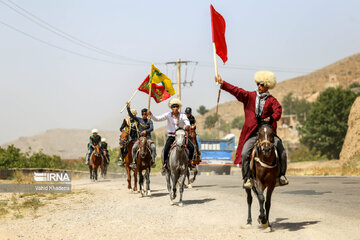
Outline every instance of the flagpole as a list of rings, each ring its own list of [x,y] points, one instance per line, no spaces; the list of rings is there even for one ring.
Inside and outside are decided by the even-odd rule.
[[[129,100],[128,101],[128,102],[132,102],[131,101],[136,94],[137,94],[138,90],[139,89],[136,89]],[[121,113],[125,110],[126,106],[126,103],[125,106],[122,108]]]
[[[218,75],[218,66],[217,62],[216,49],[215,43],[213,41],[213,48],[214,60],[215,76],[216,78]],[[221,91],[221,87],[219,87],[218,95],[217,99],[216,112],[216,118],[218,113],[218,108],[220,97]],[[215,83],[218,85],[218,82]]]
[[[150,84],[149,88],[149,92],[148,105],[148,111],[150,111],[151,96],[152,92],[152,75],[151,77],[152,73],[152,69],[153,63],[151,66],[151,69],[149,77],[149,86]]]

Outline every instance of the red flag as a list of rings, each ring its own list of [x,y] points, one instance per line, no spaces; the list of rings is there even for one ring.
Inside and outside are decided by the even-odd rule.
[[[212,33],[213,42],[215,43],[216,49],[216,54],[222,59],[224,63],[227,61],[227,47],[225,38],[225,34],[226,24],[224,18],[217,12],[216,11],[212,5],[210,5],[211,13]]]
[[[170,96],[170,94],[166,91],[164,86],[159,85],[152,83],[152,88],[151,95],[157,103],[161,102],[169,98]],[[146,93],[149,94],[149,74],[139,87],[138,90]]]

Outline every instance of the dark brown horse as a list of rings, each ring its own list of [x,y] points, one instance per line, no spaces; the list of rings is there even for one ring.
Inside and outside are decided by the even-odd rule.
[[[103,157],[100,151],[100,147],[97,145],[92,153],[90,157],[90,162],[89,166],[90,174],[90,179],[93,181],[97,181],[98,179],[98,170],[99,166],[102,170],[104,162]]]
[[[129,132],[123,130],[120,136],[120,148],[123,148],[121,147],[126,146],[126,150],[127,152],[126,156],[124,160],[125,162],[125,166],[127,174],[128,189],[133,191],[137,192],[137,174],[135,173],[135,169],[131,168],[130,165],[132,162],[132,148],[134,144],[130,139]],[[134,171],[134,188],[132,188],[131,183],[131,171]],[[120,153],[121,155],[121,150]]]
[[[190,141],[194,144],[194,155],[192,163],[191,163],[187,173],[188,184],[188,188],[192,188],[192,185],[191,185],[195,180],[198,173],[197,165],[201,162],[201,157],[198,153],[197,138],[196,140],[197,135],[195,129],[196,131],[196,126],[194,125],[192,125],[190,131],[189,137]],[[193,177],[191,180],[190,177],[190,169],[193,170]]]
[[[268,228],[271,232],[271,227],[269,223],[269,214],[271,203],[271,197],[276,184],[276,179],[279,174],[280,169],[277,155],[274,143],[274,133],[273,129],[271,125],[264,124],[259,127],[258,135],[256,143],[253,151],[252,152],[252,160],[250,165],[251,171],[252,176],[254,180],[254,186],[252,189],[256,195],[259,201],[260,209],[260,214],[258,218],[258,222],[264,228]],[[248,210],[248,215],[247,224],[251,226],[252,220],[251,215],[251,211],[252,197],[250,189],[246,189],[247,196]],[[266,196],[266,200],[265,202],[264,192],[267,188]],[[264,208],[264,201],[265,203],[265,211]]]
[[[140,191],[141,197],[146,196],[151,196],[150,185],[151,160],[151,158],[152,160],[150,147],[146,137],[142,136],[139,140],[139,147],[136,156],[136,166],[135,174],[139,173],[139,181]],[[145,176],[146,184],[144,189],[144,187],[144,178]],[[145,169],[145,175],[142,174]],[[135,185],[136,187],[136,182]]]

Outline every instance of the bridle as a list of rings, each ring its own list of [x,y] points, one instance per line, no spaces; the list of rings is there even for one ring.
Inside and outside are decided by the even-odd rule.
[[[130,139],[129,137],[126,141],[126,139],[121,136],[123,135],[120,135],[120,146],[125,146],[129,143]],[[126,131],[125,131],[124,132],[128,134],[130,133]]]

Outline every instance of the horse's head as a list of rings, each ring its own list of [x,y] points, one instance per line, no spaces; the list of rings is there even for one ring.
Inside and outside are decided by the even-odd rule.
[[[96,145],[94,151],[95,149],[94,153],[96,157],[99,157],[100,155],[100,149],[99,145]]]
[[[129,140],[129,132],[128,132],[124,130],[123,130],[120,136],[120,137],[119,141],[120,147],[126,146]]]
[[[258,138],[257,142],[258,146],[262,152],[265,157],[269,157],[272,152],[273,150],[274,152],[274,131],[271,125],[265,124],[263,125],[261,125],[258,132]]]
[[[143,136],[142,135],[139,139],[139,153],[141,158],[145,158],[147,151],[148,145],[147,138]]]
[[[184,148],[185,146],[186,134],[184,129],[180,128],[179,127],[176,131],[175,136],[175,140],[177,148]]]

